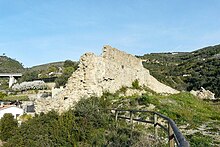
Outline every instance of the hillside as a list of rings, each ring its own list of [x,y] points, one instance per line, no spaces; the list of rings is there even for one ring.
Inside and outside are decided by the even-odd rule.
[[[55,105],[47,104],[48,100],[46,101],[42,100],[43,104],[41,107],[45,109],[51,108],[47,114],[41,113],[32,118],[26,114],[20,118],[24,120],[20,127],[14,128],[9,136],[4,136],[8,133],[3,134],[0,129],[0,139],[7,142],[4,146],[146,146],[150,144],[152,146],[166,146],[167,139],[167,134],[160,129],[158,131],[161,143],[153,139],[154,128],[151,126],[135,123],[133,129],[128,121],[118,120],[117,126],[111,111],[105,109],[109,108],[122,109],[149,110],[158,112],[173,119],[181,131],[190,143],[191,146],[220,146],[220,140],[219,135],[220,111],[219,102],[207,101],[202,100],[194,96],[188,92],[181,92],[177,94],[162,95],[157,93],[148,87],[142,86],[137,79],[131,83],[131,87],[123,86],[116,91],[111,93],[108,91],[103,92],[101,96],[93,97],[94,93],[88,99],[81,99],[76,105],[75,101],[70,101],[70,97],[58,97],[62,99],[51,99]],[[143,64],[159,80],[180,90],[198,89],[202,86],[218,94],[219,60],[219,46],[205,48],[189,53],[160,53],[149,54],[139,57],[143,59]],[[81,67],[85,71],[84,66],[90,69],[94,69],[94,65],[90,67],[86,65],[78,67],[78,63],[68,60],[63,63],[62,71],[59,67],[62,63],[57,63],[58,66],[50,64],[34,67],[26,71],[23,78],[32,78],[42,76],[50,76],[51,72],[58,73],[60,70],[62,74],[57,78],[58,85],[64,84],[70,75],[78,68],[79,73]],[[61,101],[72,105],[75,109],[66,110],[60,115],[54,111],[57,106],[64,108],[69,108]],[[140,118],[143,120],[152,120],[155,118],[146,114],[136,113],[133,118]],[[119,65],[120,69],[126,70],[127,61],[124,61],[123,66]],[[70,82],[74,85],[69,90],[75,94],[74,89],[76,89],[77,84]],[[87,74],[78,74],[81,79],[85,75],[89,75],[94,78],[91,73]],[[123,61],[116,58],[110,58],[114,61]],[[114,70],[116,66],[110,62],[107,64],[115,66],[110,71]],[[93,85],[90,87],[85,88],[90,90],[95,86]],[[91,63],[90,57],[88,60],[82,60]],[[79,83],[86,83],[80,79]],[[161,123],[167,124],[168,123],[161,120]],[[105,81],[112,80],[106,77]],[[36,106],[40,104],[35,102]],[[99,64],[99,68],[103,69]],[[132,67],[136,68],[136,64]],[[131,73],[131,69],[130,71],[125,73]],[[8,127],[0,127],[1,129]],[[0,126],[2,125],[0,120]]]
[[[16,59],[12,59],[6,56],[0,56],[0,73],[13,73],[22,72],[24,71],[24,67],[23,66],[20,62],[15,60]]]
[[[129,89],[122,89],[113,94],[106,92],[100,97],[93,97],[81,100],[76,104],[75,109],[70,110],[60,115],[53,111],[46,114],[37,115],[32,119],[26,115],[22,117],[27,120],[21,126],[13,130],[15,133],[9,136],[5,141],[8,142],[5,146],[62,146],[77,146],[81,147],[88,146],[135,146],[133,147],[142,146],[166,146],[167,142],[166,137],[166,132],[162,129],[158,129],[160,140],[156,141],[153,138],[154,130],[152,125],[145,125],[141,123],[135,123],[134,127],[132,130],[129,121],[119,120],[117,126],[113,116],[111,116],[111,112],[106,110],[108,108],[149,110],[159,112],[173,119],[177,125],[186,137],[192,147],[205,146],[220,146],[218,131],[219,133],[220,113],[220,109],[219,105],[215,105],[211,102],[207,102],[197,98],[188,93],[182,93],[166,96],[162,96],[149,91],[141,96],[134,95],[129,97],[119,96]],[[153,120],[152,115],[138,113],[134,116],[146,120]]]
[[[197,90],[203,87],[215,93],[216,97],[220,97],[220,93],[219,89],[220,85],[220,68],[219,70],[220,62],[220,45],[215,45],[217,46],[212,46],[200,49],[192,52],[164,53],[158,53],[146,54],[143,56],[139,56],[139,58],[142,58],[144,67],[150,70],[151,74],[157,78],[160,81],[170,86],[179,90],[187,90],[189,91],[193,89]]]
[[[26,69],[23,75],[19,80],[20,83],[26,81],[31,81],[40,79],[44,79],[46,81],[55,82],[57,87],[65,85],[68,79],[71,75],[78,67],[78,62],[73,61],[69,60],[64,60],[66,61],[56,62],[51,63],[35,66]]]
[[[25,70],[22,64],[18,61],[9,57],[5,56],[0,56],[0,73],[18,73],[22,72],[21,73],[25,71]],[[0,90],[3,90],[8,89],[8,79],[6,78],[0,78]]]
[[[28,68],[24,68],[22,64],[15,60],[5,56],[0,56],[0,73],[8,73],[12,72],[16,73],[21,72],[23,73],[23,75],[19,80],[18,82],[20,83],[25,81],[29,81],[41,79],[45,79],[50,81],[54,81],[56,83],[57,87],[65,85],[72,72],[76,70],[78,65],[78,62],[73,61],[69,60],[57,62],[55,62],[39,65]],[[0,78],[0,88],[1,90],[5,90],[8,89],[8,79],[6,78]]]
[[[59,61],[61,62],[54,62],[40,65],[34,66],[28,69],[31,71],[45,71],[49,69],[51,67],[55,67],[60,68],[58,67],[62,68],[64,64],[64,61]]]
[[[159,80],[159,81],[179,90],[187,90],[187,91],[200,89],[202,87],[215,93],[216,97],[220,97],[220,93],[219,89],[220,85],[220,68],[219,70],[220,63],[220,44],[215,46],[211,46],[204,48],[191,52],[186,52],[164,53],[156,53],[146,54],[142,56],[139,56],[139,58],[143,59],[143,64],[145,68],[149,69],[151,74]],[[64,61],[45,64],[31,67],[25,70],[22,64],[15,60],[5,56],[0,56],[0,73],[13,72],[22,72],[29,76],[21,81],[30,79],[30,80],[36,78],[40,74],[42,78],[47,78],[50,72],[58,72],[63,69]],[[59,85],[64,85],[65,82],[61,81]],[[28,77],[33,76],[33,78]]]

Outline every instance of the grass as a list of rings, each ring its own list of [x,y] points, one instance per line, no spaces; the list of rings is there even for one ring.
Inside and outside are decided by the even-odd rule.
[[[187,136],[189,139],[190,137],[190,143],[191,141],[190,146],[193,147],[211,147],[214,142],[211,137],[205,136],[200,133],[195,133],[195,134]]]
[[[180,125],[188,123],[193,128],[197,127],[208,121],[216,121],[220,123],[220,108],[219,104],[213,104],[213,102],[205,101],[194,96],[188,92],[181,92],[181,93],[164,96],[165,95],[155,94],[156,93],[152,94],[147,93],[141,96],[120,97],[117,95],[106,93],[106,99],[110,99],[114,101],[111,107],[117,108],[130,109],[136,109],[140,106],[144,106],[140,109],[147,109],[150,103],[151,104],[155,105],[155,110],[153,111],[156,111],[173,119],[176,123]]]
[[[214,133],[219,132],[218,124],[220,124],[220,107],[219,103],[214,103],[210,101],[205,101],[194,96],[188,92],[182,92],[177,94],[167,95],[162,95],[154,93],[148,92],[141,96],[119,97],[115,97],[113,104],[111,105],[113,108],[128,109],[137,109],[148,110],[149,105],[152,104],[156,107],[152,110],[167,116],[175,121],[178,127],[182,125],[187,125],[187,129],[197,130],[200,126],[206,124],[211,127],[208,131]],[[195,146],[200,145],[203,143],[207,146],[211,146],[213,142],[213,143],[218,142],[215,144],[220,144],[218,141],[209,136],[202,135],[201,133],[195,133],[195,134],[186,136],[190,142],[191,146]],[[149,116],[142,116],[143,118],[147,118]],[[211,138],[214,141],[211,142],[210,143]]]
[[[24,101],[28,101],[29,99],[27,95],[9,95],[7,96],[6,96],[0,99],[0,100],[7,101],[17,101],[15,100]]]
[[[161,113],[168,116],[169,117],[180,124],[190,123],[193,126],[197,126],[202,124],[203,122],[212,120],[216,120],[220,121],[220,111],[219,107],[213,107],[213,105],[194,96],[187,92],[182,92],[182,93],[170,95],[171,96],[162,96],[158,95],[148,96],[148,101],[156,106],[157,110]]]

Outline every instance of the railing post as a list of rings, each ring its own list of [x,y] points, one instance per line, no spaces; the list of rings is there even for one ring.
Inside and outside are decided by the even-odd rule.
[[[157,141],[158,136],[157,123],[157,114],[154,114],[154,132],[155,138]]]
[[[116,128],[118,125],[117,124],[118,116],[118,112],[119,111],[115,110],[115,116]]]
[[[172,128],[169,122],[168,123],[168,137],[169,143],[169,147],[174,147],[175,143],[174,140],[175,142],[174,137],[174,133]]]
[[[133,137],[133,126],[134,128],[133,123],[133,112],[134,111],[130,110],[130,120],[131,130],[130,139],[134,138]]]
[[[131,129],[133,129],[133,111],[131,109],[130,114],[130,119]]]
[[[168,140],[169,147],[174,147],[175,145],[180,146],[188,147],[190,146],[189,143],[182,134],[177,127],[174,121],[171,119],[159,113],[151,111],[130,110],[121,110],[111,109],[109,110],[114,110],[115,116],[116,127],[118,127],[119,124],[117,123],[119,118],[127,120],[130,120],[130,125],[131,129],[130,134],[130,138],[132,141],[133,137],[134,121],[147,123],[154,124],[154,130],[155,140],[156,142],[159,138],[158,137],[158,127],[160,127],[166,131],[167,132]],[[136,112],[146,112],[151,113],[151,117],[153,114],[153,121],[152,123],[152,119],[148,120],[143,120],[141,117],[140,119],[134,116]],[[159,118],[163,119],[167,121],[167,125],[165,125],[158,122]],[[120,116],[120,112],[124,112],[126,113],[122,116]],[[127,116],[129,112],[130,116],[130,117]],[[126,122],[127,124],[127,121]]]

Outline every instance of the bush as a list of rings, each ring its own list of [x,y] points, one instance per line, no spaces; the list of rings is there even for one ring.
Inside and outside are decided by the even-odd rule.
[[[8,96],[4,93],[0,92],[0,99],[5,98],[3,97]]]
[[[150,102],[150,100],[148,96],[146,95],[144,95],[138,98],[137,99],[139,105],[144,105],[149,106]]]
[[[127,87],[123,86],[119,89],[119,93],[120,92],[124,94],[126,93],[127,89]]]
[[[66,112],[59,116],[55,111],[52,111],[47,114],[43,114],[38,115],[31,119],[25,122],[19,127],[14,135],[4,146],[34,146],[32,147],[39,146],[89,146],[91,145],[100,146],[107,143],[106,138],[105,131],[109,130],[109,128],[112,128],[111,122],[113,121],[108,120],[112,118],[108,114],[101,110],[102,106],[97,97],[93,97],[93,98],[81,100],[76,106],[75,110],[70,110]]]
[[[70,60],[66,60],[64,63],[64,68],[70,67],[74,67],[72,68],[77,69],[78,67],[79,62],[78,64],[78,62],[74,62]]]
[[[25,72],[19,80],[19,83],[26,81],[32,81],[36,79],[38,79],[38,72],[36,71],[29,71]]]
[[[136,79],[136,80],[132,82],[132,88],[136,89],[140,89],[139,81]]]
[[[66,67],[64,70],[63,74],[55,80],[56,86],[56,87],[65,86],[66,82],[67,84],[68,79],[72,74],[75,70],[75,68],[73,67]]]
[[[7,113],[1,118],[0,123],[0,138],[2,141],[6,141],[11,138],[14,134],[15,130],[16,129],[18,125],[17,120],[15,120],[13,115],[11,113]]]
[[[87,99],[83,99],[79,101],[76,105],[74,110],[70,110],[60,115],[59,115],[54,111],[44,114],[37,115],[33,118],[22,123],[21,125],[7,142],[4,146],[9,147],[13,146],[17,147],[24,146],[30,146],[34,147],[43,146],[92,146],[118,146],[122,144],[132,145],[135,141],[135,139],[132,141],[130,138],[131,133],[130,132],[131,130],[124,128],[120,127],[116,128],[114,119],[109,111],[104,109],[108,103],[107,97],[112,96],[109,94],[105,94],[105,97],[101,98],[93,97]],[[134,134],[133,137],[138,136]],[[126,124],[124,121],[124,127]],[[122,126],[121,122],[119,126]]]

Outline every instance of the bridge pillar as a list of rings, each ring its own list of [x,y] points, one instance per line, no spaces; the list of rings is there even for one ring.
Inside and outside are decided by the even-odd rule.
[[[13,84],[17,82],[17,81],[13,76],[9,76],[9,88],[11,88]]]

